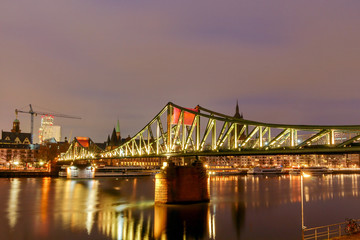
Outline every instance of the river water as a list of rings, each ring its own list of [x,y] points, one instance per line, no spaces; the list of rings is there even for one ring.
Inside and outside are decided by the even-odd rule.
[[[300,176],[283,175],[281,176],[231,176],[210,178],[211,202],[204,204],[180,205],[154,205],[154,177],[124,178],[98,178],[86,180],[71,180],[60,178],[24,178],[0,179],[0,239],[39,239],[175,239],[301,239],[301,183]],[[360,218],[360,198],[359,193],[360,175],[326,175],[304,179],[304,208],[305,226],[312,227],[342,222],[347,218]]]

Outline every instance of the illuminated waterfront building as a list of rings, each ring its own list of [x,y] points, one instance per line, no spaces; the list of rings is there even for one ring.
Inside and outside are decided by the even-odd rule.
[[[13,127],[10,132],[2,131],[2,137],[0,143],[0,164],[4,165],[8,164],[12,162],[32,162],[36,160],[37,148],[36,146],[31,144],[31,133],[22,133],[20,127],[20,121],[16,118],[13,123]]]
[[[243,167],[266,166],[279,166],[288,167],[304,165],[314,165],[334,167],[348,167],[348,168],[360,166],[360,154],[336,154],[338,155],[330,154],[322,155],[312,154],[307,155],[263,155],[241,156],[213,156],[201,157],[205,162],[211,166],[224,166]]]

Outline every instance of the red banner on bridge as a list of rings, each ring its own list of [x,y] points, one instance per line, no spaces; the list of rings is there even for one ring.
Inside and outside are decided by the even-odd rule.
[[[89,147],[89,145],[90,139],[86,137],[76,137],[76,139],[82,147],[87,147],[85,148]]]
[[[184,111],[184,124],[187,125],[192,125],[193,122],[195,117],[195,114],[188,112]],[[178,123],[181,111],[181,110],[175,107],[173,109],[173,114],[171,124],[176,124]],[[194,109],[188,108],[186,109],[196,112],[198,112],[198,109]]]

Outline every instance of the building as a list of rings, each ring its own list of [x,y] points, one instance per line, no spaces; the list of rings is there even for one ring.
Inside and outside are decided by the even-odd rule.
[[[35,162],[37,159],[37,155],[38,151],[37,147],[33,148],[26,144],[6,144],[0,143],[0,164],[4,166],[5,165],[10,163],[14,163],[17,164],[22,162],[24,163]]]
[[[239,140],[246,140],[245,129],[243,129],[244,125],[237,125],[236,128],[237,144],[239,144]],[[239,109],[238,102],[237,102],[234,116],[233,117],[240,120],[243,120],[243,116],[242,112],[240,115]],[[239,146],[235,146],[235,134],[233,130],[230,135],[230,147],[232,148],[236,148]]]
[[[106,150],[110,150],[116,148],[122,144],[122,143],[126,142],[129,137],[124,139],[125,138],[121,138],[120,127],[119,121],[118,119],[116,127],[114,127],[111,135],[111,138],[109,134],[106,143]]]
[[[13,127],[10,132],[8,132],[2,131],[2,134],[1,143],[6,144],[31,144],[31,134],[29,133],[21,133],[20,126],[20,121],[16,118],[13,123]]]
[[[242,167],[244,168],[260,166],[263,167],[273,167],[275,166],[280,167],[307,166],[324,166],[338,168],[347,168],[360,167],[360,154],[310,154],[306,155],[255,155],[247,156],[243,155],[227,156],[207,156],[201,158],[210,166],[223,166]]]
[[[46,140],[51,139],[55,139],[57,143],[61,141],[61,127],[59,126],[55,126],[54,123],[54,117],[50,115],[44,115],[46,116],[41,116],[41,126],[39,129],[39,143],[41,144]]]
[[[20,121],[16,118],[13,123],[13,127],[10,132],[2,131],[2,137],[0,141],[0,165],[17,164],[21,162],[27,163],[36,161],[36,157],[38,152],[38,146],[31,144],[31,133],[22,133],[20,127]]]

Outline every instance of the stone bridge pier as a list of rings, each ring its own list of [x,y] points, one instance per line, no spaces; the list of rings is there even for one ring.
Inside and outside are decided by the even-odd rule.
[[[68,167],[67,168],[67,178],[75,178],[73,179],[80,178],[94,178],[95,176],[95,168],[92,167],[91,164],[75,164],[74,162],[74,164]]]
[[[184,166],[177,166],[170,160],[162,169],[162,171],[155,176],[155,204],[184,204],[202,202],[209,202],[209,180],[206,169],[203,164],[200,160],[196,159],[189,164]]]

